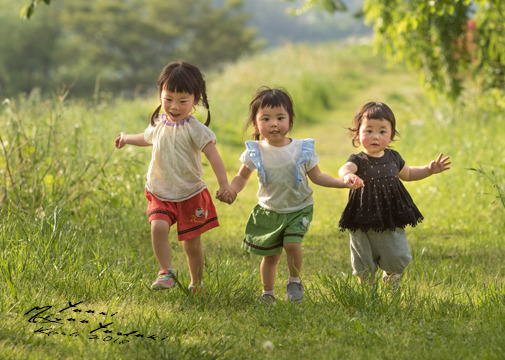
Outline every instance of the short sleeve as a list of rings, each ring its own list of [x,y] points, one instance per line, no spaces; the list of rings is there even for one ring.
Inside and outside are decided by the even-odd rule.
[[[144,139],[148,144],[152,144],[153,132],[154,134],[155,127],[150,124],[145,130],[144,133]]]
[[[348,162],[354,163],[359,169],[360,162],[360,159],[357,154],[351,154],[347,161]]]
[[[205,147],[210,142],[216,143],[216,137],[213,131],[206,126],[195,119],[191,119],[190,123],[191,125],[190,134],[196,146],[202,151]]]
[[[400,172],[405,165],[405,161],[404,160],[398,152],[394,150],[391,150],[391,156],[394,163],[398,166],[398,169]]]
[[[249,169],[252,171],[256,170],[256,165],[255,167],[254,163],[248,155],[250,150],[246,149],[241,155],[240,157],[240,161]]]
[[[309,161],[306,164],[306,166],[307,172],[314,168],[319,162],[319,160],[318,156],[316,152],[314,152],[311,157]]]

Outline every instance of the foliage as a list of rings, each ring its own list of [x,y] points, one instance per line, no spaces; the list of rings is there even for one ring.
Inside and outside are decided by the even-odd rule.
[[[29,92],[36,86],[45,91],[56,85],[50,80],[54,72],[54,65],[58,46],[57,42],[61,35],[61,28],[54,22],[48,21],[43,17],[35,17],[29,22],[25,22],[16,17],[17,5],[10,1],[1,0],[0,5],[2,9],[0,16],[0,32],[5,35],[0,38],[0,96],[4,97],[19,92]],[[53,8],[45,8],[44,12],[49,16],[54,12]]]
[[[36,9],[39,4],[44,3],[48,5],[50,4],[51,0],[31,0],[30,4],[23,6],[20,12],[20,15],[22,18],[29,19],[34,15]]]
[[[404,62],[414,71],[419,72],[423,84],[428,88],[440,92],[453,100],[461,94],[466,78],[471,77],[478,82],[482,90],[501,89],[505,88],[505,3],[500,0],[450,0],[436,1],[414,0],[409,1],[397,0],[365,0],[363,11],[366,21],[374,25],[376,49],[384,54],[393,63]],[[346,6],[341,6],[342,1],[308,0],[294,13],[303,13],[317,6],[328,11],[344,11]]]
[[[468,0],[448,1],[425,1],[367,0],[364,9],[368,21],[373,22],[376,35],[376,46],[394,61],[405,61],[413,70],[420,70],[425,84],[454,98],[460,95],[465,77],[470,74],[481,83],[484,89],[503,87],[505,78],[505,47],[504,43],[505,5],[502,1],[487,0],[473,1]]]
[[[8,22],[1,25],[2,32],[11,32],[20,39],[14,42],[3,40],[6,44],[0,51],[0,95],[11,96],[20,91],[28,92],[35,87],[40,87],[44,90],[59,87],[72,87],[72,95],[88,96],[99,91],[116,93],[124,92],[128,96],[140,93],[153,86],[162,67],[167,63],[181,58],[196,63],[203,69],[236,59],[243,54],[255,51],[261,45],[255,39],[255,31],[246,26],[248,15],[242,11],[243,0],[228,0],[220,7],[213,6],[212,0],[190,0],[183,2],[155,0],[146,2],[142,0],[123,1],[117,0],[78,0],[70,2],[57,2],[36,11],[44,12],[28,21],[21,21],[12,16],[12,10],[17,6],[6,0],[0,0],[7,10],[2,16]],[[40,62],[32,67],[29,62]],[[28,47],[31,42],[38,46]]]
[[[347,5],[341,0],[304,0],[300,7],[296,9],[293,9],[290,13],[297,15],[303,14],[315,8],[321,10],[329,12],[342,11],[347,11]],[[298,0],[285,0],[283,1],[294,2]]]

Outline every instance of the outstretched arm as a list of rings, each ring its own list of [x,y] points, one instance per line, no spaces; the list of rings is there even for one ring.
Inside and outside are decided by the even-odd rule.
[[[335,178],[328,174],[322,173],[318,165],[316,165],[309,171],[306,173],[312,182],[318,185],[326,187],[341,188],[349,188],[353,186],[349,184],[346,184],[343,180]]]
[[[125,134],[124,132],[120,132],[118,137],[115,141],[115,147],[119,149],[123,148],[124,146],[128,144],[138,146],[151,146],[152,144],[147,143],[144,138],[144,133],[136,134]]]
[[[219,188],[217,192],[218,200],[220,195],[226,192],[230,193],[229,194],[230,202],[226,201],[231,204],[235,200],[236,194],[230,186],[228,180],[224,164],[215,145],[213,141],[211,141],[203,148],[203,152],[210,163],[215,174],[219,184]]]
[[[402,168],[399,174],[400,179],[406,181],[415,181],[423,179],[430,176],[450,169],[449,165],[451,164],[449,156],[443,158],[443,153],[440,153],[437,159],[432,161],[428,165],[422,166],[417,166],[409,167],[406,165]]]
[[[357,164],[351,163],[353,162],[348,162],[345,164],[340,168],[338,173],[340,178],[342,179],[344,183],[349,185],[350,188],[358,188],[362,186],[364,186],[364,184],[363,180],[356,175],[356,173],[358,169],[356,165]]]

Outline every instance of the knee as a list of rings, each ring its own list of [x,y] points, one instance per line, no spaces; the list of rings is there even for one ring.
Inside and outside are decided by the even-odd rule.
[[[286,252],[287,253],[291,253],[297,251],[299,251],[301,248],[301,244],[299,243],[289,242],[287,242],[283,244],[284,249]]]
[[[153,220],[151,223],[151,233],[153,236],[162,234],[166,234],[169,230],[169,226],[167,222],[162,220]]]
[[[187,254],[195,254],[201,252],[202,250],[200,239],[201,238],[194,238],[192,239],[188,239],[183,241],[183,245],[184,249]]]
[[[281,256],[281,254],[276,254],[274,255],[264,256],[262,260],[263,264],[269,265],[273,265],[277,264]]]

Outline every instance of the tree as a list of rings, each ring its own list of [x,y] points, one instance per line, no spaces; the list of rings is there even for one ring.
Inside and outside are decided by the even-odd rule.
[[[420,73],[424,84],[445,94],[450,98],[457,98],[461,92],[463,79],[469,76],[479,82],[483,89],[505,88],[505,1],[498,0],[365,0],[363,13],[367,22],[373,24],[375,33],[374,42],[377,50],[384,54],[391,62],[404,62],[411,68]],[[305,0],[300,10],[304,11],[316,7],[323,8],[328,11],[340,11],[346,7],[341,0]]]
[[[404,61],[413,69],[421,73],[425,84],[442,92],[452,98],[458,97],[462,89],[462,80],[469,75],[478,80],[484,89],[495,88],[503,88],[505,71],[505,3],[499,0],[448,0],[426,1],[380,0],[366,0],[364,10],[367,21],[374,22],[375,38],[375,46],[394,61]]]
[[[29,91],[35,86],[47,91],[49,85],[47,79],[50,75],[55,51],[57,46],[56,41],[59,36],[59,26],[51,22],[47,22],[43,17],[34,19],[28,23],[24,23],[15,15],[19,10],[18,5],[6,0],[0,0],[0,6],[3,10],[0,14],[0,33],[4,36],[0,36],[0,96],[5,96],[10,93],[21,91],[25,92]]]
[[[256,50],[260,45],[255,39],[255,30],[245,27],[249,16],[242,11],[243,0],[228,0],[219,8],[214,7],[211,0],[187,0],[183,2],[160,0],[75,0],[69,2],[33,0],[22,10],[22,15],[31,20],[25,24],[30,25],[38,20],[40,16],[33,16],[37,7],[37,15],[40,10],[37,6],[41,2],[52,5],[42,10],[52,9],[49,23],[46,14],[40,14],[44,21],[58,27],[58,37],[53,40],[57,47],[51,49],[52,61],[46,83],[59,84],[74,84],[72,94],[77,95],[91,95],[97,89],[114,92],[125,91],[131,93],[154,87],[159,72],[166,63],[180,58],[194,63],[205,70],[212,65],[234,60],[241,55]]]

